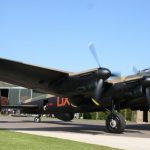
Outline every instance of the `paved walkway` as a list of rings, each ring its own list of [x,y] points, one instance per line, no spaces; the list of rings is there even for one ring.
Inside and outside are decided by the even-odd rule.
[[[145,138],[127,137],[114,136],[106,135],[96,135],[86,134],[74,133],[66,132],[46,131],[18,131],[17,129],[17,132],[26,133],[37,135],[40,135],[50,137],[54,137],[76,141],[88,143],[102,145],[117,148],[129,150],[150,150],[150,140],[149,138]]]

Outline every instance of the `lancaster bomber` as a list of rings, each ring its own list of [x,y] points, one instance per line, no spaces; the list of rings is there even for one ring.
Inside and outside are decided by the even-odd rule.
[[[142,71],[137,71],[134,75],[130,75],[125,77],[121,77],[120,75],[113,73],[107,68],[101,67],[93,45],[89,45],[90,49],[93,55],[99,66],[98,68],[82,72],[76,73],[41,67],[37,66],[0,58],[0,80],[9,83],[17,85],[38,91],[48,94],[54,95],[53,103],[48,101],[47,105],[42,109],[47,112],[53,109],[53,104],[56,104],[58,99],[56,98],[68,98],[62,104],[62,108],[56,109],[54,113],[60,118],[65,121],[65,116],[70,116],[70,121],[72,118],[72,114],[76,112],[92,112],[103,111],[105,110],[110,112],[106,120],[106,127],[109,132],[114,133],[120,133],[124,132],[125,127],[126,123],[124,118],[119,112],[120,109],[129,108],[133,110],[150,110],[150,69],[140,70]],[[66,103],[70,107],[63,107]]]

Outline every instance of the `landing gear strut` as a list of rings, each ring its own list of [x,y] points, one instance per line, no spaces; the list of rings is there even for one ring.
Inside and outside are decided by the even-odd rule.
[[[41,114],[38,115],[38,116],[34,118],[34,122],[39,123],[41,122]]]
[[[112,110],[110,114],[107,118],[106,121],[106,126],[107,130],[111,133],[123,133],[126,125],[125,119],[124,118],[120,113],[116,112],[115,111],[115,105],[113,101],[112,102]]]

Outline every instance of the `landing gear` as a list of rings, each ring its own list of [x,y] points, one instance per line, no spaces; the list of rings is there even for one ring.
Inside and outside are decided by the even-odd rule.
[[[115,108],[116,106],[113,100],[112,101],[112,109],[110,115],[109,114],[106,120],[106,126],[107,130],[111,133],[123,133],[126,125],[125,119],[124,118],[120,113],[116,112],[115,113]],[[118,111],[120,111],[120,106],[119,104]]]
[[[115,112],[116,113],[112,113],[107,117],[106,122],[106,126],[107,130],[111,133],[123,133],[125,128],[126,124],[124,117],[119,113]]]
[[[38,116],[34,118],[34,122],[39,123],[41,122],[41,115],[39,114]]]

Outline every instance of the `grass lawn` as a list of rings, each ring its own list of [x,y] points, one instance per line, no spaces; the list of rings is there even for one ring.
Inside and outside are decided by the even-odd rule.
[[[11,132],[7,130],[0,130],[0,150],[115,150],[115,149],[107,147],[95,145],[83,143],[66,140],[59,139],[55,138],[39,136],[26,134],[20,133]]]

